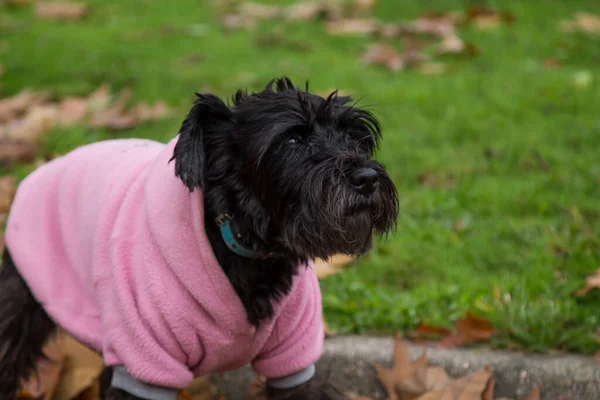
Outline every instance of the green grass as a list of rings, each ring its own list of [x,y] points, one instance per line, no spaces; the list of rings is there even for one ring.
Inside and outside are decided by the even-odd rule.
[[[309,78],[313,90],[346,89],[360,97],[383,120],[385,141],[377,157],[385,163],[401,194],[399,230],[345,273],[322,280],[324,308],[329,324],[341,333],[410,330],[421,320],[449,326],[468,309],[490,319],[499,329],[511,332],[492,345],[516,345],[533,350],[563,349],[588,353],[598,348],[594,336],[600,324],[600,295],[596,292],[577,300],[570,293],[582,285],[583,279],[600,265],[600,37],[560,33],[557,22],[579,10],[600,14],[600,3],[595,0],[527,1],[488,2],[513,11],[517,22],[485,33],[466,26],[460,34],[482,51],[476,58],[446,58],[452,72],[441,76],[424,76],[412,71],[395,74],[381,68],[362,65],[358,60],[368,39],[328,36],[317,22],[292,24],[264,23],[254,32],[222,33],[207,1],[92,0],[90,18],[74,23],[40,21],[29,7],[0,8],[0,60],[6,71],[0,82],[6,96],[28,87],[51,90],[55,95],[86,94],[104,82],[134,89],[134,100],[164,100],[178,111],[172,118],[138,127],[126,135],[166,140],[174,136],[196,90],[209,90],[227,97],[240,87],[261,88],[270,78],[286,74],[299,83]],[[462,10],[471,2],[454,0],[408,2],[381,0],[375,12],[382,20],[408,20],[427,10]],[[62,153],[79,145],[112,136],[106,132],[79,129],[53,130],[44,142],[45,151]],[[281,28],[289,39],[311,45],[308,52],[284,46],[257,47],[255,38]],[[563,66],[555,70],[541,67],[542,59],[560,57]],[[441,182],[438,188],[418,184],[422,173]],[[583,74],[593,77],[587,85],[576,85],[576,76]],[[451,228],[460,219],[467,227],[458,233]],[[31,168],[23,165],[15,170],[20,177]],[[190,55],[198,55],[201,60],[185,62]]]

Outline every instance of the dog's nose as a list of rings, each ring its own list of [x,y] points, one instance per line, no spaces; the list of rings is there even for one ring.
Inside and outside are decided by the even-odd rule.
[[[365,195],[368,195],[374,192],[376,185],[378,175],[376,171],[372,168],[366,167],[355,169],[352,175],[350,180],[355,189]]]

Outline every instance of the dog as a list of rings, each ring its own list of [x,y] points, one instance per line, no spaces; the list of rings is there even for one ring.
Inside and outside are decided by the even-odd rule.
[[[311,261],[315,258],[327,259],[335,254],[362,255],[369,251],[375,237],[388,235],[397,225],[398,192],[383,166],[373,158],[381,139],[381,124],[373,114],[335,91],[325,98],[295,86],[287,76],[271,80],[261,92],[237,91],[228,104],[213,94],[198,94],[176,137],[166,144],[140,139],[114,139],[86,145],[52,161],[30,174],[19,186],[7,220],[6,242],[0,274],[0,398],[14,399],[22,381],[34,375],[36,361],[44,357],[43,346],[59,327],[104,356],[107,367],[103,373],[103,398],[111,400],[171,399],[196,376],[234,369],[250,363],[256,372],[266,377],[266,399],[344,399],[343,393],[315,374],[315,362],[319,359],[324,339],[319,286]]]

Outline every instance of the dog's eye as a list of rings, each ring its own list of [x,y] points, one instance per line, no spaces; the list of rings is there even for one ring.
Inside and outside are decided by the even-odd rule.
[[[291,134],[287,139],[287,143],[290,144],[299,144],[303,142],[304,141],[304,137],[300,134]]]

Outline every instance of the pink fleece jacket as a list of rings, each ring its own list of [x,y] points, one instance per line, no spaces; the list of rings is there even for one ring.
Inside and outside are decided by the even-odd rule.
[[[238,368],[250,362],[256,372],[267,377],[285,376],[309,366],[320,357],[323,341],[319,284],[311,265],[299,268],[290,295],[275,305],[276,317],[255,329],[247,320],[243,305],[217,262],[204,232],[202,192],[196,189],[191,195],[174,173],[174,162],[169,163],[177,137],[166,145],[148,140],[129,139],[104,141],[82,147],[41,167],[30,175],[20,184],[7,222],[6,243],[19,270],[37,299],[53,319],[67,331],[102,354],[107,365],[124,365],[133,377],[149,383],[173,388],[186,387],[195,376]]]

